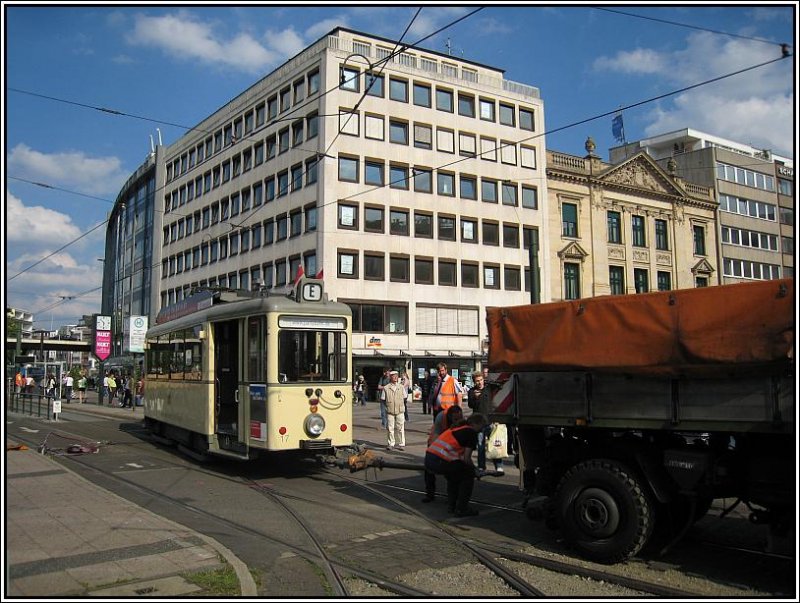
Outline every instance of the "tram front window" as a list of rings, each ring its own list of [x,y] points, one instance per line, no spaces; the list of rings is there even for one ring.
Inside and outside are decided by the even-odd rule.
[[[279,381],[286,383],[328,381],[347,382],[347,348],[346,333],[339,331],[315,331],[282,329],[279,334],[278,367]]]

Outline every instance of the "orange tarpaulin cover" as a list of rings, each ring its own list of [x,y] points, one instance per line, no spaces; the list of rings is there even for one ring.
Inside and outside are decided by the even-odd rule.
[[[786,364],[793,355],[795,302],[793,279],[784,279],[712,287],[618,296],[608,296],[536,305],[487,308],[487,322],[490,346],[488,360],[491,371],[571,370],[592,370],[666,376],[702,375],[773,364]]]

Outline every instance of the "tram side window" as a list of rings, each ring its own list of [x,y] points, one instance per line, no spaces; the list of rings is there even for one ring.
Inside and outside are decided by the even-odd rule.
[[[283,329],[279,335],[279,381],[284,383],[315,381],[347,381],[347,350],[346,333],[331,331],[307,331]]]
[[[172,333],[148,340],[147,365],[147,371],[150,378],[177,380],[202,380],[202,352],[203,348],[200,333],[201,327],[198,325],[189,329],[176,331]]]
[[[171,351],[168,338],[163,336],[159,338],[152,338],[148,339],[148,343],[146,359],[146,367],[148,378],[155,379],[165,379],[169,378],[169,363],[171,356]]]
[[[259,317],[250,317],[248,320],[248,345],[247,349],[248,367],[248,372],[247,379],[253,383],[265,383],[266,379],[266,324],[265,317],[261,316]]]

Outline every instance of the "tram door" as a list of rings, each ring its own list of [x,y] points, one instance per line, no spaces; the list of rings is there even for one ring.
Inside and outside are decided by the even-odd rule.
[[[238,398],[239,372],[238,368],[239,344],[238,321],[233,320],[214,324],[215,358],[215,429],[216,433],[233,434],[238,434]]]

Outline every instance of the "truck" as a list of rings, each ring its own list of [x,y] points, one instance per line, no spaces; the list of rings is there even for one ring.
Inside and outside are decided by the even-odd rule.
[[[649,544],[676,543],[718,498],[748,506],[750,521],[767,524],[774,535],[794,530],[796,478],[794,328],[796,305],[792,278],[639,294],[607,296],[550,303],[487,308],[489,385],[492,392],[489,420],[508,424],[515,436],[516,456],[529,517],[546,520],[581,557],[609,565],[633,557]]]

